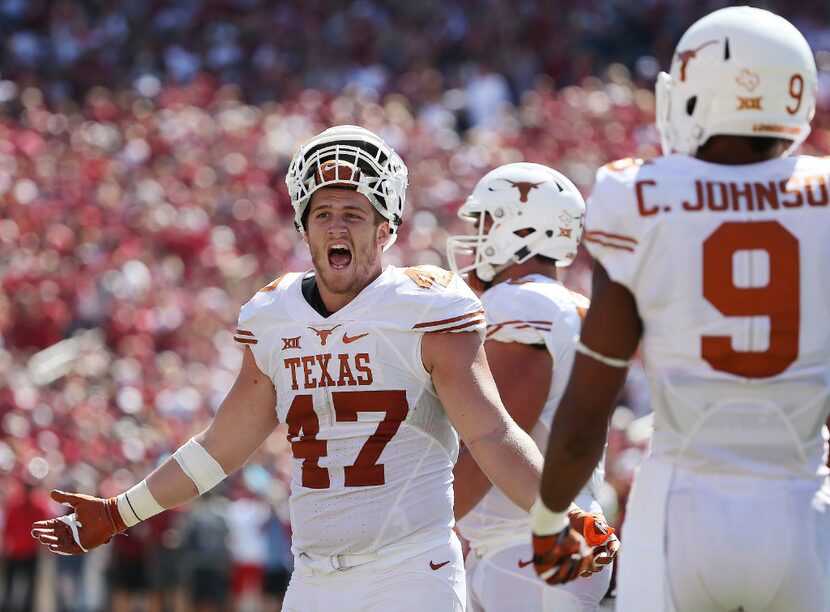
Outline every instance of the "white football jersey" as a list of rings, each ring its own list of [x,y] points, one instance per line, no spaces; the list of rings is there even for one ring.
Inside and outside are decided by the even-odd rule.
[[[830,159],[799,156],[735,166],[711,164],[683,155],[671,155],[648,162],[622,159],[601,169],[587,210],[585,243],[613,280],[627,287],[634,295],[643,324],[643,356],[653,394],[655,425],[652,454],[692,469],[780,477],[814,477],[823,475],[824,424],[830,411],[830,280]]]
[[[547,399],[537,422],[529,433],[543,454],[546,449],[550,430],[556,409],[567,385],[574,359],[575,338],[579,335],[582,317],[589,306],[588,298],[569,290],[560,282],[545,276],[535,274],[500,283],[485,291],[481,297],[487,321],[486,339],[501,342],[543,345],[553,359],[553,373]],[[527,533],[530,529],[530,515],[517,506],[498,489],[492,487],[475,508],[458,521],[459,530],[474,548],[493,544],[512,534]],[[604,477],[604,459],[597,467],[577,502],[585,505],[599,493]]]
[[[259,368],[272,379],[276,390],[278,420],[286,424],[293,454],[290,508],[294,552],[326,555],[370,553],[415,534],[426,539],[448,533],[453,523],[452,469],[458,453],[458,440],[421,360],[421,339],[424,332],[485,332],[481,302],[459,277],[436,267],[398,268],[389,266],[347,306],[325,318],[308,305],[301,291],[302,273],[287,274],[261,290],[241,309],[235,340],[251,348]]]

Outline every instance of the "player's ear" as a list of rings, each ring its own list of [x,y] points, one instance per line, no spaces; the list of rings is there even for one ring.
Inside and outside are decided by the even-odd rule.
[[[389,240],[391,233],[390,225],[388,221],[384,219],[381,223],[378,224],[376,231],[377,245],[381,247],[385,246]]]

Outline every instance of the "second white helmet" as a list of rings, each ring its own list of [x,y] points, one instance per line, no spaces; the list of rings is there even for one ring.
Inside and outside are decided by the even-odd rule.
[[[491,171],[480,180],[458,213],[462,219],[476,223],[476,234],[449,237],[447,245],[449,267],[458,274],[474,270],[479,279],[487,283],[500,271],[511,265],[523,262],[534,256],[539,255],[555,259],[558,266],[568,266],[574,258],[582,235],[585,210],[585,202],[575,185],[561,173],[541,164],[521,162],[504,165]],[[472,262],[463,266],[458,263],[458,255],[472,256]]]
[[[717,10],[694,23],[679,41],[672,61],[670,74],[660,73],[656,85],[656,120],[664,154],[676,152],[694,155],[710,136],[731,135],[781,138],[793,141],[788,154],[808,137],[816,102],[817,74],[813,54],[803,35],[787,20],[766,10],[742,6]]]

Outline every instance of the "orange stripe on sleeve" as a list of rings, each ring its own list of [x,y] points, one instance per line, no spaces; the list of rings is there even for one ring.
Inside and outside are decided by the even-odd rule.
[[[547,332],[552,331],[552,325],[538,325],[530,324],[530,322],[522,322],[518,321],[513,325],[510,326],[517,330],[526,329],[534,329],[538,331]],[[507,325],[506,323],[493,326],[489,328],[486,334],[486,338],[489,338],[503,329]]]
[[[507,321],[498,323],[493,325],[498,325],[502,326],[505,325],[522,324],[541,325],[545,325],[549,326],[553,324],[553,321],[517,320]]]
[[[638,240],[632,237],[624,235],[609,233],[601,231],[596,230],[592,231],[586,231],[585,236],[597,237],[604,238],[608,238],[631,243],[635,245],[638,244]]]
[[[478,311],[467,313],[453,318],[429,322],[419,323],[413,326],[413,329],[421,329],[429,327],[439,326],[464,320],[465,319],[482,315],[484,311],[479,309]]]
[[[429,331],[446,332],[450,332],[459,330],[480,324],[484,325],[486,321],[482,318],[478,318],[473,320],[465,322],[462,324],[454,326],[447,328],[442,328]]]
[[[234,340],[239,343],[242,344],[257,344],[259,341],[253,338],[242,338],[235,336],[234,335]]]
[[[598,244],[607,247],[614,248],[631,252],[635,252],[633,247],[620,245],[611,243],[603,240],[598,239],[585,235],[584,238],[586,241]]]

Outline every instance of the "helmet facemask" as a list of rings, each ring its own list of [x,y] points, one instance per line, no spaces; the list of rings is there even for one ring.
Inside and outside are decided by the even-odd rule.
[[[295,227],[305,236],[304,222],[311,196],[319,189],[325,187],[356,190],[367,198],[372,205],[390,224],[390,237],[383,249],[388,249],[397,238],[397,230],[401,223],[407,182],[407,169],[400,157],[381,139],[367,130],[354,126],[339,126],[329,129],[309,140],[294,156],[286,177],[286,182],[295,212]]]

